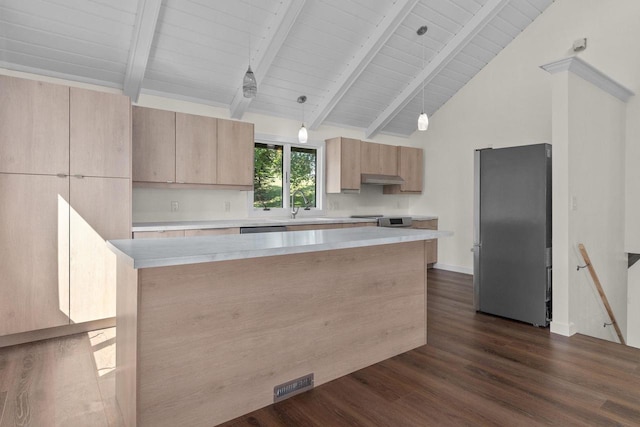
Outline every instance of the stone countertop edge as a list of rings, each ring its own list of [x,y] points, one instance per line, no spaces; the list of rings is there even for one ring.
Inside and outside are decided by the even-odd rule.
[[[366,218],[330,217],[308,218],[301,217],[297,219],[273,218],[256,218],[228,219],[201,221],[176,221],[154,222],[139,222],[133,223],[132,232],[151,231],[170,231],[198,229],[235,228],[240,227],[292,225],[331,224],[358,223],[375,223],[376,219]],[[396,216],[410,216],[417,221],[438,219],[438,216],[400,215]]]
[[[356,228],[265,233],[234,235],[148,239],[133,239],[113,240],[106,242],[109,248],[126,259],[129,265],[136,269],[143,268],[162,267],[211,262],[224,261],[342,249],[436,239],[454,235],[449,231],[443,231],[402,228],[358,227]]]

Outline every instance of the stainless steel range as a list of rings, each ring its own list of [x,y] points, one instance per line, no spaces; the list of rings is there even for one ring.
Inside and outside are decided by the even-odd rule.
[[[407,216],[387,216],[375,214],[373,215],[352,215],[351,218],[372,218],[377,220],[377,225],[381,227],[412,227],[412,218]]]

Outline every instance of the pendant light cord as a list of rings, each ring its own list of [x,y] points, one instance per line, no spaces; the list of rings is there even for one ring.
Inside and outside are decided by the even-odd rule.
[[[424,72],[425,66],[425,49],[424,38],[424,34],[421,35],[422,39],[422,72]],[[424,108],[425,88],[424,82],[423,80],[422,87],[422,113],[424,113]]]

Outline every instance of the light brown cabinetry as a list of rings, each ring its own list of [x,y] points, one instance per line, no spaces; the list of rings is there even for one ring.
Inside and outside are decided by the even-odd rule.
[[[436,263],[438,259],[437,254],[437,239],[430,240],[426,241],[425,242],[427,250],[426,256],[427,258],[427,263],[429,267],[432,267],[434,263]],[[412,228],[421,229],[438,230],[438,222],[437,218],[432,220],[416,220],[412,221]]]
[[[398,172],[397,151],[397,147],[389,145],[361,141],[361,174],[374,174],[395,176]]]
[[[340,137],[326,140],[326,193],[339,193],[343,191],[359,191],[361,178],[361,157],[360,140]]]
[[[239,234],[240,232],[239,228],[235,227],[236,228],[224,228],[202,229],[194,229],[184,230],[185,237],[202,236],[224,235],[233,234]]]
[[[181,237],[185,236],[184,230],[170,230],[166,231],[139,231],[133,232],[133,239],[152,238],[164,238]]]
[[[207,184],[217,184],[217,119],[208,117],[176,113],[176,179],[178,183]]]
[[[217,139],[218,145],[217,168],[217,184],[226,185],[253,185],[254,133],[254,126],[250,123],[228,120],[218,119],[217,126]]]
[[[352,191],[359,191],[361,187],[361,174],[399,176],[404,179],[405,183],[400,185],[384,185],[383,194],[421,193],[423,188],[423,150],[418,148],[380,144],[341,137],[326,140],[326,193],[336,193]]]
[[[69,141],[70,153],[70,174],[85,176],[131,178],[131,163],[130,102],[129,98],[121,95],[99,92],[75,88],[70,88],[70,137]]]
[[[79,179],[71,177],[70,196],[72,208],[70,214],[70,277],[69,286],[70,320],[75,323],[114,317],[115,313],[116,296],[115,255],[105,244],[105,240],[130,238],[131,215],[130,192],[131,184],[129,179],[117,178],[87,177]]]
[[[359,223],[346,223],[342,224],[343,228],[366,227],[371,226],[377,226],[377,223],[375,222],[361,222]]]
[[[384,186],[383,194],[416,193],[421,193],[423,189],[423,150],[419,148],[399,146],[397,147],[398,159],[398,175],[406,181],[400,185],[388,185]]]
[[[294,225],[287,225],[286,230],[289,231],[314,230],[328,229],[349,228],[367,226],[375,226],[375,223],[371,222],[372,223],[343,223],[321,224],[316,224]]]
[[[133,172],[132,177],[133,181],[155,182],[162,183],[174,183],[176,179],[176,116],[174,112],[149,108],[133,107],[133,115],[132,128],[133,136]]]
[[[105,280],[106,263],[115,258],[106,250],[105,239],[130,236],[131,207],[130,104],[127,97],[25,80],[2,77],[0,83],[11,92],[11,97],[0,97],[0,145],[3,155],[0,164],[3,172],[0,177],[0,194],[4,202],[0,217],[0,243],[3,249],[0,290],[3,294],[0,303],[0,336],[115,316],[115,280]]]
[[[0,172],[41,174],[54,175],[60,173],[66,173],[69,169],[69,87],[6,76],[0,76]]]
[[[235,227],[229,228],[196,229],[178,230],[156,231],[141,231],[133,232],[133,239],[148,238],[160,238],[183,237],[205,236],[235,234],[239,234],[240,232],[239,228]]]
[[[343,228],[341,224],[306,224],[302,225],[286,225],[286,231],[296,231],[311,230],[332,229]]]
[[[208,185],[245,190],[251,189],[253,185],[253,161],[254,129],[253,124],[202,116],[158,110],[141,107],[133,107],[133,179],[137,186],[155,186],[179,188],[189,185],[194,186]]]
[[[68,324],[69,304],[68,220],[69,216],[69,178],[50,175],[9,174],[0,173],[0,198],[3,202],[0,211],[0,335],[4,335]]]

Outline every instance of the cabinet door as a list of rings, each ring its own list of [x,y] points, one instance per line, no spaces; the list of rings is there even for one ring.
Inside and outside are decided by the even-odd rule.
[[[397,146],[398,163],[398,175],[404,179],[404,184],[398,185],[384,185],[383,194],[416,193],[421,193],[423,188],[423,150],[418,148]]]
[[[181,237],[185,237],[185,230],[169,230],[167,231],[143,231],[133,232],[133,239],[154,238],[164,238]]]
[[[254,127],[252,123],[247,123],[228,120],[218,119],[217,127],[217,184],[252,186],[253,182],[254,150]]]
[[[3,202],[0,211],[0,272],[0,335],[16,333],[68,324],[69,320],[68,269],[68,242],[69,208],[67,202],[69,198],[69,178],[41,175],[0,174],[0,198]]]
[[[0,76],[0,172],[44,174],[54,175],[59,173],[68,174],[69,170],[69,87],[11,77]]]
[[[342,138],[341,149],[341,188],[349,190],[360,190],[361,172],[360,147],[360,140],[346,138]]]
[[[75,88],[70,88],[70,171],[71,175],[130,178],[131,174],[131,136],[130,101],[128,97],[120,95]]]
[[[326,140],[326,193],[339,193],[344,190],[360,190],[361,170],[361,157],[360,140],[339,137]]]
[[[216,184],[217,174],[217,119],[208,117],[176,113],[176,181],[180,183],[203,184]]]
[[[378,225],[374,222],[360,222],[358,223],[346,223],[342,224],[343,228],[352,228],[361,227],[376,226]]]
[[[131,185],[129,179],[109,178],[95,178],[87,177],[80,179],[72,177],[70,181],[70,198],[71,202],[70,225],[70,320],[75,323],[106,318],[115,316],[116,290],[116,258],[114,253],[106,247],[105,240],[114,239],[128,239],[131,235]]]
[[[360,145],[361,165],[361,174],[381,174],[380,165],[380,156],[381,148],[380,144],[371,143],[369,142],[361,141]]]
[[[438,239],[430,240],[425,242],[426,248],[426,263],[430,265],[436,263],[438,258],[437,257]],[[431,220],[415,220],[412,224],[412,228],[423,229],[438,230],[438,219],[433,219]]]
[[[175,182],[176,178],[175,170],[176,166],[175,121],[175,112],[139,107],[133,107],[132,138],[133,165],[132,170],[133,181],[169,183]]]
[[[408,147],[404,147],[400,146],[398,150],[399,159],[398,164],[398,169],[399,175],[405,180],[405,184],[401,184],[401,192],[422,192],[423,186],[423,150],[418,148]]]
[[[394,175],[394,176],[398,174],[398,150],[397,146],[388,145],[384,144],[379,144],[380,150],[380,173],[384,175]]]
[[[435,240],[431,240],[425,241],[426,249],[426,262],[428,265],[436,263],[438,259],[437,254],[437,239],[433,239]]]
[[[203,236],[222,235],[235,234],[239,234],[240,232],[239,228],[219,228],[217,229],[195,229],[185,230],[184,233],[185,237]]]
[[[343,228],[342,224],[308,224],[304,225],[287,225],[286,228],[287,231],[300,231],[315,230],[330,229],[334,229]]]

